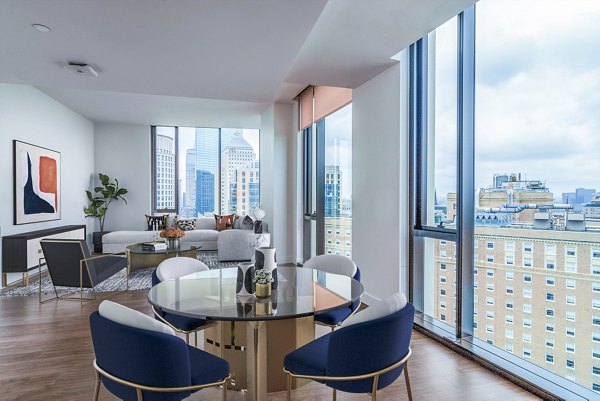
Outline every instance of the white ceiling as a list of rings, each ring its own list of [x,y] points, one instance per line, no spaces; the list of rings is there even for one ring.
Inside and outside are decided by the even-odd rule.
[[[390,57],[462,10],[475,0],[202,0],[114,0],[92,1],[70,0],[0,0],[0,82],[34,85],[69,107],[94,121],[128,122],[145,124],[224,125],[223,118],[255,119],[266,106],[274,101],[289,101],[309,83],[355,88],[382,71],[394,62]],[[61,67],[68,61],[93,64],[101,74],[96,78],[78,77]],[[53,30],[42,34],[30,26],[34,23],[45,24]]]

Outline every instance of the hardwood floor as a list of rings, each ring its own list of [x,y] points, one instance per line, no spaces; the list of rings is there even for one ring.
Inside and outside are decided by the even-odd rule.
[[[40,305],[35,297],[0,297],[0,400],[53,401],[92,400],[94,385],[94,373],[91,363],[94,357],[89,330],[88,316],[98,305],[98,301],[81,308],[78,302],[60,301]],[[413,354],[409,364],[410,379],[415,401],[428,400],[494,401],[533,400],[537,398],[415,332],[412,341]],[[292,400],[331,400],[331,389],[317,383],[311,383],[292,393]],[[149,314],[150,308],[146,300],[146,290],[117,294],[109,299]],[[378,393],[378,401],[407,400],[404,381],[401,377],[391,386]],[[208,388],[193,395],[188,400],[220,400],[220,392]],[[369,395],[338,393],[338,400],[370,400]],[[268,401],[285,401],[285,392],[268,394]],[[229,391],[228,400],[245,400],[245,393]],[[117,400],[103,388],[99,396],[102,401]]]

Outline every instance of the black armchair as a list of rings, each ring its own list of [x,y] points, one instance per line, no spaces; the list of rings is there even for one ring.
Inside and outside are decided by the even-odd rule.
[[[39,264],[39,300],[41,304],[54,299],[64,299],[79,300],[83,307],[84,301],[92,301],[96,300],[95,286],[127,267],[127,260],[123,254],[100,255],[92,257],[84,240],[60,239],[42,239],[40,243],[44,255]],[[45,260],[56,296],[42,301],[42,294],[41,271],[42,259]],[[74,293],[59,296],[56,286],[79,287],[79,297],[74,298],[68,296]],[[93,289],[94,298],[83,298],[83,288]]]

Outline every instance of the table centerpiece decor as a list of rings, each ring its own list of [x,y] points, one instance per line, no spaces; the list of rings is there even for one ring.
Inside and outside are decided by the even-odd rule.
[[[160,237],[165,239],[166,244],[169,249],[175,249],[179,247],[180,243],[180,238],[184,237],[185,233],[183,230],[175,228],[169,228],[160,232]]]
[[[255,285],[255,294],[257,298],[266,298],[270,297],[272,292],[271,285],[274,280],[271,272],[265,269],[256,269],[254,273],[253,282]]]

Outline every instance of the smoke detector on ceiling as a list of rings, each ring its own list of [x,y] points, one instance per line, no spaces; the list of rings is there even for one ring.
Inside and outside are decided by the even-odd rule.
[[[68,70],[72,72],[77,75],[91,77],[97,77],[98,73],[93,66],[84,63],[80,63],[68,62],[64,67]]]

